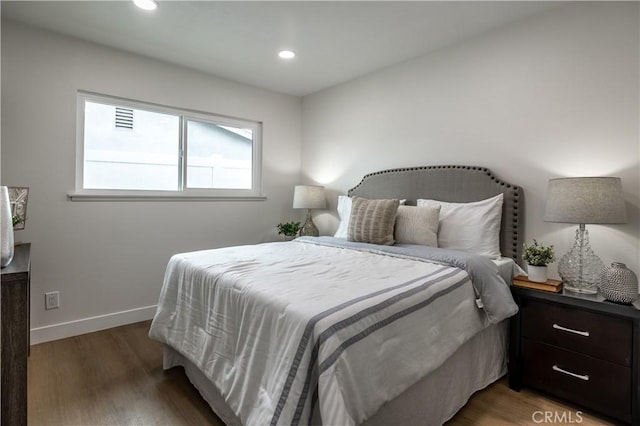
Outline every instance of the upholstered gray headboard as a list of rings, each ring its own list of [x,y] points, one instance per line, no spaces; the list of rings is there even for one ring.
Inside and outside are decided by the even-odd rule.
[[[359,184],[348,191],[348,195],[369,198],[390,198],[407,199],[407,205],[415,205],[418,198],[455,202],[469,202],[483,200],[504,193],[500,240],[501,252],[503,256],[512,258],[521,265],[524,203],[522,187],[504,182],[493,175],[489,169],[482,167],[449,165],[393,169],[376,172],[365,175]]]

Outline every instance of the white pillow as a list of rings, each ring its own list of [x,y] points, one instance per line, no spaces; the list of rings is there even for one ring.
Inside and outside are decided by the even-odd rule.
[[[437,236],[439,221],[440,206],[435,207],[419,206],[399,206],[396,214],[394,235],[396,244],[415,244],[433,247],[438,247]]]
[[[338,200],[337,211],[340,219],[340,223],[338,228],[334,236],[338,238],[348,238],[348,228],[350,219],[352,204],[352,200],[349,196],[339,195]]]
[[[348,232],[351,213],[352,205],[352,199],[345,195],[340,195],[338,198],[337,211],[340,219],[340,223],[334,237],[341,238],[348,238]],[[404,205],[407,199],[402,199],[399,203],[400,205]]]
[[[438,241],[438,247],[469,252],[492,258],[497,258],[501,257],[500,248],[500,229],[503,199],[503,193],[489,199],[467,203],[452,203],[440,201],[419,199],[416,205],[421,206],[441,207],[439,218]]]

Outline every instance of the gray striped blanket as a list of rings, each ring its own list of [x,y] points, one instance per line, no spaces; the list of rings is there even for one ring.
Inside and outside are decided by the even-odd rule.
[[[394,246],[386,248],[323,237],[299,239],[292,242],[262,244],[186,253],[174,256],[168,265],[157,311],[149,336],[172,347],[190,360],[208,377],[243,423],[248,425],[307,424],[314,409],[318,409],[324,424],[358,424],[444,362],[455,350],[488,325],[513,315],[517,310],[506,284],[491,261],[462,253],[416,246]]]

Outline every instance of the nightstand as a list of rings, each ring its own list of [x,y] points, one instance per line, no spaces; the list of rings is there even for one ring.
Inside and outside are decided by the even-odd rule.
[[[570,292],[554,293],[511,286],[511,290],[520,312],[510,320],[509,381],[510,388],[519,391],[523,386],[533,388],[619,420],[640,426],[640,302],[630,305],[622,305],[607,301],[600,295],[584,295]]]

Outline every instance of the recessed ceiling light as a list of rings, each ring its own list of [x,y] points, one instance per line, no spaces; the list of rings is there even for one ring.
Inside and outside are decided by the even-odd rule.
[[[154,10],[158,7],[158,4],[156,0],[133,0],[134,4],[141,9],[149,11]]]
[[[290,50],[281,50],[278,54],[279,57],[283,59],[291,59],[295,57],[296,56],[295,52],[294,52]]]

